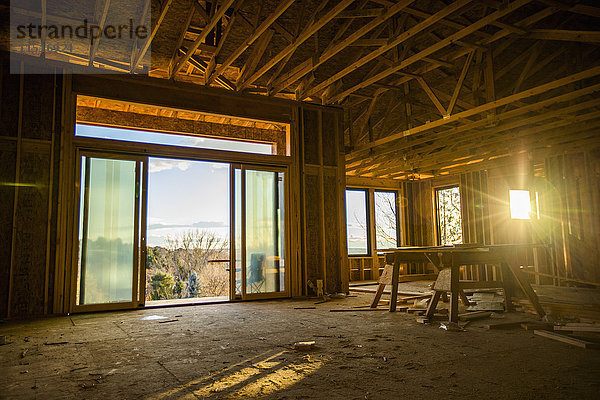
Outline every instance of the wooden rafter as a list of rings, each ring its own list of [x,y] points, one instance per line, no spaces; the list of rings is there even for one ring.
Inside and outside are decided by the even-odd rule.
[[[417,77],[416,80],[426,93],[442,116],[443,117],[447,116],[447,112],[446,110],[441,103],[430,87],[425,80],[421,77]]]
[[[229,35],[236,21],[240,17],[237,9],[232,15],[228,22],[227,26],[220,39],[215,50],[214,54],[212,54],[208,63],[208,66],[205,72],[205,77],[204,84],[206,85],[209,83],[207,78],[213,75],[214,71],[216,67],[216,61]]]
[[[132,62],[129,69],[133,72],[136,69],[148,50],[161,25],[164,20],[167,13],[171,5],[173,0],[166,0],[156,21],[148,38],[146,39],[141,48],[137,48],[137,40],[136,40],[133,51]],[[151,0],[148,0],[145,7],[142,18],[145,19],[150,6]]]
[[[349,36],[337,43],[333,43],[329,46],[316,58],[312,57],[306,60],[280,79],[274,85],[274,94],[290,86],[303,77],[336,55],[349,46],[354,44],[360,40],[383,40],[387,42],[387,39],[359,39],[363,36],[391,18],[415,0],[405,0],[395,4],[390,8],[381,10],[379,15],[350,34]],[[346,31],[349,25],[343,25],[340,31]],[[338,32],[335,37],[342,36]]]
[[[454,90],[447,109],[445,117],[451,115],[463,85],[466,76],[474,56],[474,52],[470,52],[467,56],[459,77],[457,84]]]
[[[287,56],[291,52],[293,51],[312,36],[316,32],[324,26],[354,1],[352,0],[340,0],[338,3],[314,23],[309,26],[295,38],[294,42],[287,46],[280,52],[268,61],[255,73],[246,80],[239,89],[242,90],[247,88]]]
[[[449,123],[457,121],[461,118],[479,114],[507,104],[561,87],[571,83],[595,76],[600,75],[600,65],[587,70],[553,81],[522,92],[493,101],[463,112],[452,115],[447,118],[434,121],[428,124],[417,127],[404,131],[391,134],[374,142],[357,146],[356,151],[365,150],[408,136],[445,125]]]
[[[361,82],[343,92],[332,100],[337,101],[341,100],[351,93],[357,90],[365,87],[382,79],[407,67],[456,41],[472,33],[477,30],[527,4],[533,0],[517,0],[504,8],[494,12],[463,29],[447,37],[443,40],[398,63],[396,66],[389,68],[366,81]],[[451,4],[457,4],[457,2]]]
[[[239,86],[249,75],[250,75],[254,72],[266,49],[272,38],[275,31],[271,29],[269,29],[261,35],[243,67],[242,68],[239,75],[238,82],[235,84]]]
[[[370,154],[380,157],[385,155],[404,150],[446,137],[449,137],[460,134],[462,136],[469,132],[477,130],[485,126],[488,122],[484,119],[434,133],[424,133],[419,136],[408,136],[401,139],[393,146],[389,146],[384,148],[372,149]],[[577,99],[600,91],[600,84],[597,84],[532,104],[496,115],[499,121],[509,121],[517,117],[522,124],[524,120],[523,116],[531,112],[537,112],[549,106],[573,101]],[[360,159],[360,156],[351,153],[346,156],[347,161]],[[551,117],[559,117],[562,115],[552,110]],[[525,123],[536,122],[530,120]]]
[[[98,22],[99,31],[102,32],[104,29],[110,6],[110,0],[104,0],[104,4],[100,18]],[[90,45],[88,66],[93,66],[94,58],[95,58],[99,43],[99,38],[94,39],[92,36]]]
[[[216,10],[216,7],[212,7],[212,12],[214,12],[207,24],[195,40],[191,47],[187,51],[187,52],[178,59],[173,66],[169,74],[171,76],[173,76],[181,70],[187,61],[191,58],[198,48],[221,19],[236,0],[223,0],[223,1],[218,10]]]
[[[425,20],[411,28],[403,32],[395,38],[388,44],[380,47],[345,68],[312,88],[304,94],[304,98],[312,96],[319,92],[331,84],[340,79],[397,46],[449,15],[457,11],[464,6],[471,2],[471,0],[457,0]]]
[[[207,78],[207,83],[211,83],[215,76],[221,74],[249,47],[266,32],[277,19],[293,4],[295,0],[285,0],[279,4],[275,11],[268,16],[240,46],[221,64],[211,76]]]

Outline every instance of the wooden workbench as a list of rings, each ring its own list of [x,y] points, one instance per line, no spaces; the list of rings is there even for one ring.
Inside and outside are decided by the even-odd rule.
[[[434,287],[434,293],[426,313],[427,317],[432,317],[442,293],[450,292],[450,307],[449,318],[451,322],[458,322],[458,299],[460,295],[466,301],[463,290],[467,289],[496,287],[504,289],[505,301],[505,306],[508,311],[512,308],[511,297],[511,286],[506,277],[511,275],[535,308],[540,317],[544,317],[545,313],[539,302],[536,294],[520,270],[517,255],[517,251],[524,248],[543,247],[545,245],[531,244],[517,245],[493,245],[489,246],[469,245],[429,247],[407,247],[385,250],[386,264],[393,266],[391,277],[383,277],[380,284],[372,307],[376,307],[386,284],[391,284],[390,312],[396,311],[397,302],[398,280],[401,263],[432,263],[440,273]],[[502,281],[459,281],[459,267],[465,265],[474,265],[477,264],[500,265],[503,277]]]

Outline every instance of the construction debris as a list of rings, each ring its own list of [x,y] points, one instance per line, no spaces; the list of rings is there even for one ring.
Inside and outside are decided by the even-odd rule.
[[[487,318],[493,315],[493,312],[483,311],[476,311],[474,312],[470,312],[459,314],[459,319],[463,321],[468,321],[478,319]]]
[[[464,331],[464,328],[460,327],[457,323],[451,322],[444,322],[440,323],[440,329],[445,329],[443,330],[454,332],[460,332]]]
[[[559,331],[580,332],[585,332],[600,333],[600,324],[578,323],[568,323],[564,325],[554,325],[554,331]]]
[[[565,335],[547,331],[543,330],[534,330],[534,334],[555,340],[575,346],[580,347],[586,349],[600,349],[600,343],[595,343],[575,338]]]
[[[492,329],[507,329],[520,328],[523,323],[527,322],[528,321],[524,321],[520,320],[521,321],[508,322],[493,324],[491,324],[485,325],[485,329],[491,330]]]
[[[302,342],[297,342],[293,344],[292,349],[300,351],[305,351],[310,350],[314,348],[316,342],[314,341],[306,341]]]

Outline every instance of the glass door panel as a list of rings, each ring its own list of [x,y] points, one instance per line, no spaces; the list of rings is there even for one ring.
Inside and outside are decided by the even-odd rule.
[[[81,182],[79,217],[79,241],[78,268],[75,299],[76,306],[132,303],[138,300],[139,264],[140,259],[141,227],[140,209],[143,205],[141,193],[142,160],[98,157],[83,155],[81,159]]]
[[[264,169],[252,169],[244,167],[234,167],[235,192],[234,197],[234,219],[233,230],[235,262],[236,267],[234,279],[236,283],[236,294],[244,298],[253,298],[268,297],[275,294],[283,295],[286,291],[285,262],[285,173],[281,171]]]

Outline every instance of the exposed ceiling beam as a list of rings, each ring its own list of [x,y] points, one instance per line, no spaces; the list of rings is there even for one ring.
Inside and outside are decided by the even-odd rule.
[[[223,0],[223,1],[218,10],[214,12],[213,16],[196,39],[193,44],[187,52],[177,60],[169,74],[171,77],[177,74],[196,51],[212,30],[217,24],[236,0]]]
[[[387,69],[367,80],[359,83],[346,90],[333,99],[335,101],[340,101],[349,94],[359,89],[363,88],[384,78],[409,66],[443,48],[485,26],[491,22],[501,18],[532,1],[533,0],[516,0],[505,7],[486,16],[469,26],[453,34],[412,56],[400,62],[395,66]]]
[[[98,23],[99,30],[101,33],[104,29],[110,5],[110,0],[104,0],[104,6],[100,17]],[[93,66],[93,62],[98,48],[100,36],[97,38],[91,38],[88,66]]]
[[[273,13],[268,16],[241,45],[236,48],[233,52],[216,70],[207,80],[208,84],[215,78],[213,77],[223,73],[227,67],[228,67],[249,47],[260,37],[264,34],[266,30],[270,28],[273,23],[293,4],[295,0],[283,0],[278,6]]]
[[[513,102],[539,94],[588,78],[595,76],[600,75],[600,66],[596,66],[584,71],[538,86],[534,88],[511,95],[453,115],[407,130],[395,133],[370,143],[357,146],[354,153],[367,150],[393,141],[401,138],[449,124],[449,123],[458,121],[462,118],[482,113]]]
[[[430,17],[398,35],[397,37],[391,40],[389,44],[382,46],[366,55],[348,66],[341,71],[335,74],[307,91],[303,94],[303,98],[313,96],[335,82],[376,58],[382,55],[391,49],[399,45],[444,18],[470,3],[473,0],[457,0],[444,8]]]
[[[136,51],[136,56],[134,56],[130,69],[132,72],[136,69],[148,50],[161,25],[164,20],[167,13],[173,1],[174,0],[167,0],[164,4],[159,15],[155,24],[152,29],[151,33],[144,43],[140,49]],[[146,13],[150,9],[148,7],[152,0],[148,0],[146,6],[144,15],[141,17],[145,19]],[[136,40],[134,48],[138,47],[137,46],[137,40]]]
[[[297,48],[341,12],[354,1],[352,0],[340,0],[338,3],[314,23],[309,26],[302,32],[295,39],[290,45],[286,46],[283,50],[268,61],[255,73],[244,82],[240,88],[242,90],[247,88],[263,76],[267,72],[288,55],[291,52]]]
[[[283,90],[305,76],[346,48],[359,40],[363,36],[383,23],[387,21],[410,4],[416,0],[402,0],[391,7],[387,9],[383,9],[379,15],[350,34],[349,36],[337,43],[333,43],[323,51],[321,55],[316,58],[310,58],[306,60],[276,82],[273,86],[274,94]],[[388,40],[386,39],[375,39],[371,38],[366,40]]]

